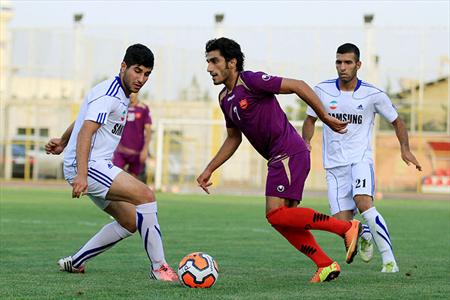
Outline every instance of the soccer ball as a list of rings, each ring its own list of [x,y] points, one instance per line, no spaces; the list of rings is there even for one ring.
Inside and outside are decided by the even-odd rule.
[[[186,255],[180,262],[178,268],[178,276],[181,283],[185,286],[192,288],[209,288],[213,286],[217,280],[218,276],[218,268],[217,264],[213,258],[209,255],[205,253],[200,252],[196,252]]]

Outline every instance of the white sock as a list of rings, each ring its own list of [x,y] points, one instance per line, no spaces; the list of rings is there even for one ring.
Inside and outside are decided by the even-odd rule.
[[[375,243],[380,252],[382,259],[383,264],[390,262],[395,262],[395,258],[392,250],[392,246],[388,230],[386,223],[383,218],[378,212],[374,206],[361,214],[368,225],[372,234]]]
[[[151,260],[153,270],[159,269],[162,265],[166,263],[164,253],[160,228],[157,217],[157,202],[152,202],[150,203],[142,204],[136,206],[137,220],[137,227],[138,229],[144,244],[144,247],[150,260]]]
[[[373,241],[372,240],[372,234],[371,234],[369,226],[366,224],[362,224],[363,229],[362,230],[360,234],[360,238],[361,238],[369,242]]]
[[[107,224],[96,234],[77,252],[72,256],[73,267],[77,268],[85,263],[89,259],[98,255],[109,249],[121,240],[133,234],[123,227],[116,221],[114,222]]]

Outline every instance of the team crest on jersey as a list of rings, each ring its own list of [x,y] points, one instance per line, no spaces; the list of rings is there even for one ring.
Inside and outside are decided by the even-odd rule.
[[[335,110],[337,107],[337,101],[333,100],[329,103],[329,108],[333,110]]]
[[[244,110],[248,108],[248,103],[247,99],[243,99],[239,101],[240,108]]]
[[[271,76],[267,74],[263,74],[262,76],[262,80],[267,81],[271,79]]]
[[[135,118],[138,119],[142,118],[141,117],[141,112],[136,112],[135,114]]]
[[[120,120],[123,121],[124,121],[127,113],[127,110],[124,110],[122,113]]]
[[[129,111],[127,114],[127,122],[130,122],[134,121],[136,116],[135,117],[135,112],[133,111]]]

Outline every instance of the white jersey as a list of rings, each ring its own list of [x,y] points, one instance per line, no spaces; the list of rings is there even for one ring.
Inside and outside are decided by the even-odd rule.
[[[347,134],[340,134],[332,131],[328,126],[324,125],[323,130],[323,161],[325,169],[348,165],[364,161],[373,163],[371,143],[372,130],[374,123],[375,113],[379,113],[390,123],[397,119],[398,113],[389,98],[384,92],[369,84],[359,80],[354,91],[340,91],[337,78],[319,83],[314,89],[316,93],[321,100],[328,114],[343,121],[349,121]],[[317,118],[316,114],[309,106],[306,113],[313,117]]]
[[[79,112],[68,144],[65,150],[64,161],[64,166],[76,166],[76,156],[77,138],[84,121],[89,120],[101,124],[101,126],[93,136],[90,149],[89,162],[101,160],[110,160],[120,140],[125,125],[129,102],[129,98],[125,94],[119,76],[115,78],[101,82],[92,89],[85,98]]]

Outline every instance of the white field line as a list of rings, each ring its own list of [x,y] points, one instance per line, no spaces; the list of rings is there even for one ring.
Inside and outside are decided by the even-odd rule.
[[[15,219],[2,218],[1,220],[0,218],[0,223],[6,223],[27,224],[39,224],[43,225],[43,224],[47,225],[56,224],[60,222],[54,222],[46,220],[32,219],[19,220]],[[102,223],[91,222],[83,221],[76,221],[76,222],[72,224],[77,225],[78,225],[91,227],[105,225]]]

